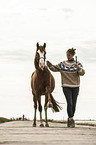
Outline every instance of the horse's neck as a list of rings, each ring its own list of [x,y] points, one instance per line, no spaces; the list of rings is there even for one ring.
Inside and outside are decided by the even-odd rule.
[[[45,75],[43,74],[48,73],[48,69],[46,65],[44,68],[44,70],[41,70],[38,66],[38,69],[36,69],[37,74],[41,75]]]
[[[39,60],[37,59],[37,55],[36,55],[34,60],[35,68],[38,69],[39,69]]]

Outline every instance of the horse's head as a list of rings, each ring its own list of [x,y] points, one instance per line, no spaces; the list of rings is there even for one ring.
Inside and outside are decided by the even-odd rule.
[[[37,44],[37,48],[36,52],[38,56],[39,62],[39,68],[41,68],[43,70],[45,66],[46,53],[45,46],[46,48],[46,44],[45,42],[43,46],[40,45],[40,47],[38,42]]]

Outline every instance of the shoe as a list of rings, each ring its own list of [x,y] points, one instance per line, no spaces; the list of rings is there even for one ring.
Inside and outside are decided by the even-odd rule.
[[[67,125],[67,127],[74,128],[75,126],[75,122],[73,118],[68,118]]]
[[[67,123],[67,127],[70,127],[69,120],[69,119],[68,117]]]

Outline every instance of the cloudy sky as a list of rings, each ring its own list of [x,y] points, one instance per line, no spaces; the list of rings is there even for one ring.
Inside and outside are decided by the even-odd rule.
[[[34,65],[34,59],[36,48],[36,43],[38,42],[41,44],[46,43],[47,59],[51,61],[54,64],[56,64],[65,59],[66,59],[66,50],[72,47],[76,48],[77,55],[84,67],[86,71],[85,77],[81,78],[81,92],[79,97],[78,102],[76,117],[79,118],[94,118],[96,119],[94,114],[96,114],[93,110],[95,110],[96,99],[94,95],[95,93],[95,85],[96,79],[95,75],[96,67],[96,21],[95,17],[96,13],[96,9],[95,7],[96,3],[95,0],[34,0],[36,1],[30,0],[0,0],[0,91],[0,110],[2,110],[0,116],[8,117],[8,118],[12,117],[20,116],[24,113],[27,117],[32,118],[33,112],[33,104],[30,85],[31,73],[35,70]],[[57,74],[53,73],[56,81],[56,88],[54,93],[58,101],[65,102],[61,87],[61,81],[60,74],[56,73]],[[63,105],[64,108],[60,115],[56,115],[61,119],[63,118],[66,107],[67,104]],[[82,108],[84,109],[85,103],[88,110],[90,104],[91,108],[85,117],[86,109],[82,115]],[[91,112],[92,112],[93,111],[93,116]]]

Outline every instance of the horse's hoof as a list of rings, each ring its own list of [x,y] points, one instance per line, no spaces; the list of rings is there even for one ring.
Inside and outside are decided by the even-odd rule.
[[[40,127],[44,127],[44,125],[42,124],[40,124]]]
[[[47,108],[53,108],[53,104],[47,104]]]
[[[49,125],[50,124],[46,123],[45,127],[49,127]]]
[[[36,123],[33,123],[33,127],[36,127]]]

